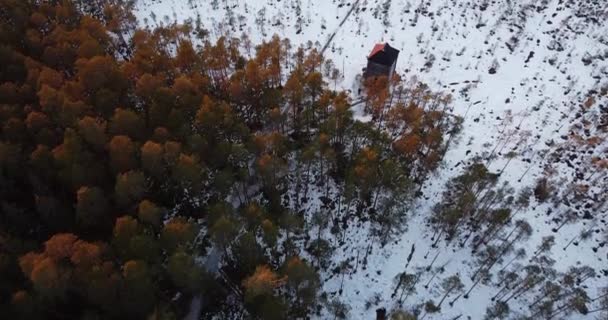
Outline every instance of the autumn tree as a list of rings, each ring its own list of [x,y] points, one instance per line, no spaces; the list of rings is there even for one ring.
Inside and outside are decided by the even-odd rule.
[[[108,224],[111,221],[112,213],[107,211],[110,209],[108,200],[102,189],[98,187],[81,187],[78,191],[76,196],[77,200],[76,209],[76,220],[78,224],[84,228],[92,228],[101,227]]]
[[[296,314],[305,314],[308,308],[313,307],[316,302],[317,296],[317,292],[319,289],[319,281],[317,273],[304,261],[297,257],[294,257],[287,261],[285,267],[285,273],[287,277],[287,286],[292,294],[294,306],[292,306],[292,311]]]
[[[135,168],[137,159],[136,158],[136,151],[135,146],[132,140],[128,136],[121,135],[117,136],[114,136],[110,141],[108,146],[110,158],[110,164],[113,170],[117,173],[121,173]]]
[[[243,286],[245,289],[245,302],[248,309],[255,315],[257,315],[263,319],[273,320],[283,319],[287,313],[287,305],[282,299],[274,294],[274,290],[282,284],[283,280],[266,265],[261,265],[256,268],[254,273],[243,281]]]

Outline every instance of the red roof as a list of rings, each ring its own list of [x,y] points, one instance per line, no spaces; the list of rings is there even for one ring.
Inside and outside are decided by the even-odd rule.
[[[369,58],[373,57],[373,56],[379,52],[383,51],[385,47],[385,44],[380,44],[380,43],[375,45],[372,51],[368,57]]]

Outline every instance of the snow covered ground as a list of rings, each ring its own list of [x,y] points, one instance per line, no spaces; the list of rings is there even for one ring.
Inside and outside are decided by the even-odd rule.
[[[416,248],[409,271],[427,267],[435,255],[440,252],[432,267],[445,265],[445,271],[437,276],[426,290],[421,284],[404,305],[410,306],[441,297],[439,286],[441,279],[459,273],[467,289],[470,285],[472,255],[469,248],[430,248],[433,230],[425,224],[431,208],[439,199],[446,180],[460,173],[467,159],[489,153],[500,142],[501,155],[489,165],[491,170],[498,172],[509,162],[504,155],[513,150],[516,154],[501,177],[517,190],[533,184],[550,163],[551,156],[566,140],[562,139],[580,119],[576,115],[591,90],[598,90],[608,82],[608,6],[605,0],[588,1],[576,0],[362,0],[358,1],[332,0],[138,0],[136,14],[143,27],[199,19],[213,36],[227,32],[238,36],[245,31],[255,44],[276,34],[289,38],[294,45],[310,42],[321,49],[335,33],[325,52],[326,58],[332,59],[345,75],[338,86],[356,93],[356,79],[366,63],[366,56],[376,42],[387,42],[401,51],[396,71],[406,77],[415,76],[433,89],[453,93],[453,113],[464,117],[464,128],[458,143],[452,145],[442,166],[423,188],[424,194],[411,211],[407,229],[398,239],[382,248],[374,243],[365,270],[361,265],[346,276],[342,296],[337,295],[341,276],[324,275],[324,291],[351,306],[349,319],[372,319],[378,306],[393,309],[395,303],[391,296],[395,287],[394,276],[403,270],[413,243]],[[552,253],[556,270],[563,271],[574,265],[590,265],[600,274],[591,285],[604,286],[608,284],[602,271],[606,266],[606,248],[592,249],[602,242],[605,228],[602,220],[595,225],[600,232],[589,241],[563,250],[569,241],[593,221],[582,219],[555,232],[550,231],[560,223],[553,214],[547,214],[550,205],[533,203],[524,216],[535,230],[525,245],[526,252],[533,253],[543,237],[552,234],[557,238]],[[452,305],[444,304],[440,315],[426,319],[450,319],[462,315],[461,319],[482,319],[496,289],[490,286],[479,285],[468,299],[461,298]],[[344,260],[364,256],[369,246],[369,227],[363,223],[358,227],[349,229],[346,244],[335,251],[331,269]],[[560,163],[552,164],[564,187],[575,178],[575,169]],[[512,310],[528,311],[524,299],[511,305]],[[585,316],[576,313],[571,319],[595,319],[600,313]],[[427,272],[419,283],[425,284],[432,278],[432,272]],[[606,193],[606,183],[598,188],[589,192]],[[365,303],[376,296],[376,300],[368,310]],[[608,103],[605,99],[595,102],[594,108]],[[513,132],[513,137],[504,139]]]

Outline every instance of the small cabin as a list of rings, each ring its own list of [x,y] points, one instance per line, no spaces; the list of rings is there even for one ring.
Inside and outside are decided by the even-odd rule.
[[[398,57],[400,51],[392,47],[387,43],[380,43],[375,45],[370,54],[367,58],[368,62],[367,67],[364,74],[365,78],[376,76],[386,76],[390,79],[394,73]]]

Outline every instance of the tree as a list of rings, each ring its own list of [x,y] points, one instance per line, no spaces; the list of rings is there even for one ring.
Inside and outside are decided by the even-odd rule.
[[[547,178],[541,178],[537,180],[536,185],[534,189],[534,194],[536,198],[539,202],[543,202],[547,200],[551,194],[552,188]]]
[[[115,136],[122,135],[127,136],[132,139],[137,140],[144,135],[144,123],[136,113],[130,110],[118,108],[116,108],[113,116],[110,121],[109,128],[109,133]]]
[[[106,259],[107,247],[100,243],[93,243],[78,239],[74,234],[63,233],[52,236],[44,244],[44,251],[37,253],[32,251],[19,258],[19,266],[28,279],[32,282],[35,294],[50,302],[64,303],[69,295],[77,295],[86,302],[106,310],[113,304],[118,302],[111,297],[116,294],[117,284],[111,277],[115,274],[111,261]],[[31,295],[25,291],[14,296],[18,304],[23,304]],[[100,279],[104,279],[104,285],[100,287]]]
[[[44,113],[36,111],[31,111],[27,116],[25,120],[25,124],[28,130],[32,135],[36,137],[36,140],[40,143],[48,146],[53,144],[53,141],[49,137],[49,127],[51,127],[51,122],[49,118]]]
[[[146,262],[139,260],[130,260],[123,265],[122,272],[125,287],[121,292],[122,302],[126,304],[125,308],[131,316],[144,317],[152,313],[154,305],[156,304],[156,299],[155,295],[156,289],[151,277],[149,267]]]
[[[409,312],[402,310],[398,310],[393,312],[392,312],[390,318],[392,320],[415,320],[417,319],[416,316]]]
[[[76,220],[79,225],[84,228],[96,228],[106,226],[111,220],[112,215],[108,210],[110,209],[108,201],[102,189],[98,187],[81,187],[76,194],[77,201],[76,208]]]
[[[233,241],[234,237],[238,230],[234,220],[226,216],[221,216],[215,222],[211,228],[210,231],[211,234],[215,243],[225,251],[226,251],[230,243]]]
[[[286,98],[289,103],[292,115],[292,127],[297,133],[301,128],[301,114],[303,110],[304,96],[304,90],[303,86],[304,78],[303,80],[304,74],[303,69],[299,68],[293,71],[290,75],[284,86],[284,93]]]
[[[331,315],[333,315],[333,320],[340,319],[347,319],[349,314],[350,307],[346,304],[336,299],[329,302],[328,301],[327,307],[329,310]]]
[[[117,90],[119,90],[125,83],[124,79],[120,73],[114,60],[108,56],[96,56],[90,59],[79,59],[75,64],[78,71],[77,77],[80,83],[88,90],[95,92],[103,88],[111,88]]]
[[[357,162],[354,168],[354,173],[358,180],[357,181],[361,191],[361,198],[366,200],[370,205],[373,201],[372,197],[372,192],[379,183],[380,178],[379,173],[376,169],[379,165],[379,157],[378,150],[376,150],[372,147],[363,147],[361,150],[357,158]]]
[[[151,225],[156,228],[160,228],[162,220],[164,213],[164,209],[160,208],[156,204],[149,200],[142,200],[138,206],[138,210],[137,215],[139,220],[143,222]]]
[[[495,319],[506,319],[509,315],[510,310],[508,304],[503,302],[499,301],[490,306],[486,309],[486,314],[484,319],[488,320]]]
[[[332,253],[333,249],[331,245],[328,240],[322,239],[316,239],[311,242],[307,249],[317,260],[317,265],[320,267],[327,267],[327,261],[330,257]]]
[[[313,224],[317,226],[318,229],[317,234],[317,239],[312,242],[307,249],[312,255],[316,257],[317,261],[317,265],[320,267],[325,261],[331,253],[331,246],[328,241],[321,238],[321,233],[323,229],[327,227],[329,219],[327,212],[317,211],[313,216]]]
[[[169,258],[167,269],[170,277],[175,285],[179,288],[187,290],[191,292],[195,292],[201,288],[203,279],[203,272],[201,267],[197,265],[192,255],[186,253],[182,251],[178,251]]]
[[[278,236],[278,229],[276,225],[272,223],[273,222],[267,219],[266,219],[262,221],[263,238],[267,245],[271,247],[274,247],[276,243]]]
[[[127,136],[122,135],[118,135],[113,137],[110,142],[108,147],[109,149],[110,160],[110,164],[115,173],[122,173],[136,168],[136,162],[135,147],[131,139]]]
[[[243,302],[251,317],[269,319],[306,318],[317,312],[320,280],[310,262],[298,258],[302,237],[316,264],[324,266],[333,245],[322,237],[331,220],[335,235],[346,230],[353,214],[374,224],[372,230],[392,234],[411,200],[411,184],[422,182],[428,172],[435,168],[446,148],[443,135],[454,127],[454,120],[444,112],[448,102],[422,85],[407,90],[391,79],[369,96],[377,121],[370,124],[353,120],[349,93],[334,90],[339,75],[311,42],[294,50],[289,40],[275,36],[244,57],[239,47],[250,52],[251,41],[219,35],[213,42],[200,26],[169,24],[152,29],[138,29],[128,1],[116,0],[14,1],[0,1],[0,255],[0,256],[0,296],[8,318],[174,319],[182,316],[180,308],[216,282],[197,266],[199,259],[209,265],[220,265],[227,280],[240,281],[255,275],[257,266],[267,264],[278,279],[272,289]],[[489,208],[463,216],[458,222],[473,229],[469,222],[479,218],[479,226],[489,228],[491,221],[484,217],[500,206],[493,193],[481,190],[477,205]],[[217,289],[214,295],[205,294],[205,316],[224,318],[226,291]],[[307,208],[322,202],[316,239],[307,239],[309,218]],[[225,257],[214,257],[216,249],[199,250],[210,242],[224,249]],[[344,305],[331,303],[335,316],[346,317]],[[486,237],[494,241],[504,233],[498,227]],[[343,280],[351,262],[340,265]],[[335,83],[332,91],[328,86],[328,76]],[[401,107],[393,106],[393,101],[405,101]],[[198,224],[206,226],[204,233],[198,231]],[[469,193],[478,192],[474,182]]]
[[[133,204],[139,201],[144,196],[146,189],[146,183],[144,174],[140,171],[129,171],[118,175],[116,179],[115,192],[116,200],[119,206],[125,207]]]
[[[442,197],[442,201],[435,206],[433,212],[432,222],[441,228],[434,244],[438,243],[443,234],[447,234],[447,238],[451,241],[461,228],[466,228],[468,221],[472,226],[471,231],[465,241],[476,231],[482,226],[482,222],[486,222],[488,218],[493,222],[489,224],[490,229],[498,229],[507,221],[509,216],[504,210],[500,211],[487,211],[490,206],[486,202],[491,202],[501,194],[501,189],[495,191],[494,187],[497,181],[498,175],[492,173],[481,163],[475,162],[465,169],[464,173],[448,182]],[[493,234],[492,230],[487,231],[487,234]]]
[[[65,99],[65,95],[61,92],[47,85],[43,85],[39,90],[37,94],[38,94],[39,101],[43,112],[51,114],[58,114],[58,112],[63,105]]]
[[[293,295],[295,306],[291,309],[298,314],[304,314],[308,308],[312,307],[313,304],[316,303],[317,292],[320,285],[318,276],[312,267],[311,267],[298,257],[294,257],[287,261],[285,268],[285,273],[287,277],[287,285],[290,289]]]
[[[182,153],[180,154],[172,168],[172,178],[179,184],[184,187],[189,188],[196,190],[201,187],[202,180],[203,168],[200,164],[197,158],[193,156],[186,155]]]
[[[261,265],[256,268],[254,273],[243,281],[243,286],[245,289],[245,301],[248,308],[253,314],[258,315],[263,319],[274,320],[283,319],[287,312],[285,303],[273,294],[274,288],[280,285],[284,281],[266,265]]]
[[[246,290],[246,294],[249,299],[252,299],[258,296],[271,294],[274,288],[280,281],[278,275],[274,272],[266,265],[261,265],[256,267],[255,271],[250,277],[246,278],[243,282],[243,286]]]
[[[555,243],[555,237],[552,235],[548,236],[542,237],[542,241],[538,248],[534,253],[531,259],[531,260],[537,257],[542,253],[546,253],[551,250]]]
[[[397,291],[401,288],[401,292],[398,300],[400,305],[407,299],[409,295],[416,292],[416,284],[418,283],[419,277],[414,274],[410,274],[406,272],[398,273],[395,279],[398,282],[393,295],[396,295]]]
[[[180,217],[170,219],[166,224],[165,224],[162,231],[160,240],[163,247],[169,252],[174,252],[181,248],[186,249],[194,241],[196,234],[195,226],[190,222],[184,218]]]
[[[85,141],[91,145],[97,150],[102,150],[105,145],[107,141],[106,130],[106,122],[102,119],[96,119],[90,116],[86,116],[78,121],[78,131]]]
[[[608,310],[608,291],[605,286],[600,290],[600,294],[598,297],[591,299],[591,302],[596,302],[597,300],[597,307],[593,309],[589,310],[588,314],[591,313],[599,312]]]
[[[458,275],[454,275],[444,279],[444,280],[441,285],[444,292],[444,293],[438,305],[437,304],[437,308],[440,308],[445,299],[451,294],[455,292],[460,292],[463,290],[464,286],[461,281],[459,276]]]
[[[117,252],[122,256],[127,258],[135,256],[131,248],[131,240],[140,233],[140,227],[138,221],[130,216],[124,216],[116,219],[113,230],[113,242],[117,249]]]
[[[33,284],[35,290],[40,293],[43,297],[50,299],[65,299],[66,292],[69,279],[69,274],[54,261],[51,258],[33,254],[24,256],[20,260],[21,267],[25,274],[29,277]]]
[[[150,128],[150,110],[151,106],[156,100],[158,90],[162,87],[162,78],[157,75],[153,75],[149,73],[144,73],[137,81],[135,90],[138,95],[142,97],[146,104],[144,108],[144,119],[146,128]]]
[[[164,153],[163,147],[161,144],[150,141],[146,141],[141,148],[141,156],[142,166],[148,173],[157,178],[159,178],[162,176],[164,167],[164,159],[163,161]]]
[[[366,108],[369,108],[374,118],[375,119],[379,119],[381,122],[381,117],[384,112],[384,108],[389,96],[389,91],[388,78],[384,76],[385,77],[370,77],[366,79],[364,86],[367,98],[366,103]]]
[[[93,161],[94,155],[87,150],[80,136],[73,129],[69,128],[64,131],[63,138],[63,142],[52,150],[54,160],[58,168],[57,174],[60,181],[74,191],[83,186],[90,185],[95,185],[104,183],[104,173],[102,164]]]
[[[263,265],[266,261],[262,247],[257,242],[255,236],[252,232],[247,232],[240,236],[233,248],[233,253],[236,259],[236,263],[235,264],[242,273],[246,274],[250,274],[254,272],[258,266]]]

